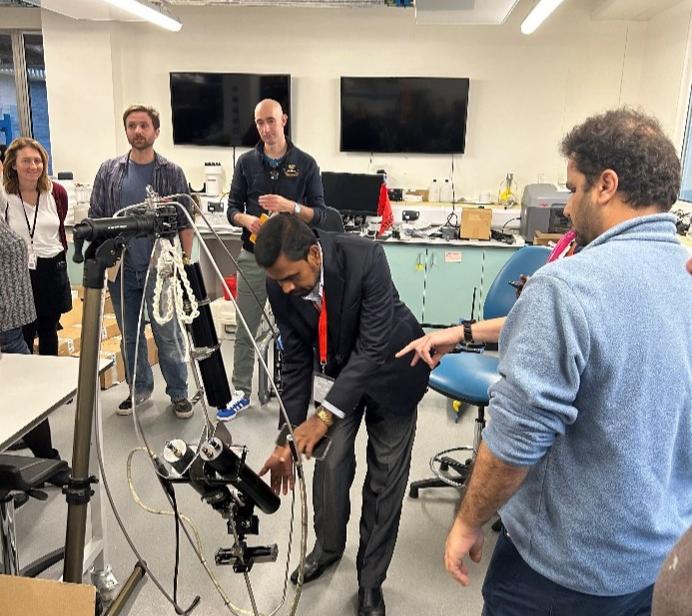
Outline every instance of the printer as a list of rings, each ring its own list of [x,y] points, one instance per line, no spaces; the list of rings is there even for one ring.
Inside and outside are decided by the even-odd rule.
[[[570,229],[570,221],[564,214],[564,209],[571,192],[564,190],[559,190],[552,184],[546,183],[526,184],[521,201],[521,212],[520,233],[526,242],[533,242],[537,231],[549,233],[564,233]]]

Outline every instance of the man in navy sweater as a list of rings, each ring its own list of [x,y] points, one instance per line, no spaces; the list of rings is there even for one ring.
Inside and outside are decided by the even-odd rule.
[[[490,422],[484,432],[475,467],[447,539],[444,564],[463,586],[470,582],[465,556],[478,563],[483,549],[483,526],[499,511],[504,524],[483,585],[484,616],[522,616],[555,614],[575,616],[636,616],[650,613],[653,583],[667,553],[692,522],[692,280],[683,265],[689,256],[676,239],[675,217],[668,213],[679,192],[680,165],[676,150],[654,119],[625,108],[589,118],[570,132],[561,145],[567,160],[567,185],[572,194],[565,210],[584,249],[575,256],[546,265],[531,277],[509,315],[500,339],[500,380],[490,389]],[[413,343],[418,356],[433,364],[450,342],[442,331]]]
[[[242,227],[242,249],[238,258],[238,265],[245,276],[239,276],[237,303],[250,331],[238,325],[234,347],[232,385],[238,396],[229,408],[220,410],[217,415],[218,420],[229,421],[250,405],[255,354],[252,339],[256,334],[262,318],[262,310],[267,300],[266,275],[254,260],[254,241],[260,227],[263,216],[281,212],[291,214],[312,226],[319,227],[327,217],[320,171],[315,159],[294,145],[284,134],[288,118],[280,104],[271,98],[258,102],[254,112],[255,124],[260,140],[256,147],[240,156],[236,164],[229,195],[227,218],[232,225]]]

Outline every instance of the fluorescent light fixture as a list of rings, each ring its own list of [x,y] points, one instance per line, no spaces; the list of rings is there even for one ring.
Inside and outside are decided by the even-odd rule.
[[[159,10],[158,10],[139,0],[104,0],[105,2],[130,13],[144,20],[170,31],[177,32],[182,28],[182,23]]]
[[[542,23],[564,0],[539,0],[532,10],[522,23],[520,28],[522,33],[528,35],[534,32]]]

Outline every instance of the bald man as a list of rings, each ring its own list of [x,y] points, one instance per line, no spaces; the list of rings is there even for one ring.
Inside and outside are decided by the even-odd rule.
[[[285,128],[288,118],[278,101],[266,98],[257,104],[254,115],[255,123],[260,140],[255,148],[239,157],[235,169],[229,196],[227,216],[232,225],[242,227],[242,249],[237,261],[246,278],[239,276],[237,303],[254,337],[257,331],[262,314],[259,304],[264,306],[267,297],[265,272],[256,263],[254,257],[254,236],[260,228],[262,214],[285,213],[296,216],[311,225],[319,227],[324,221],[326,213],[320,170],[314,159],[291,143],[285,136]],[[236,335],[232,382],[234,390],[243,394],[236,397],[230,408],[219,411],[217,418],[227,422],[250,405],[254,359],[254,349],[249,335],[239,322]]]

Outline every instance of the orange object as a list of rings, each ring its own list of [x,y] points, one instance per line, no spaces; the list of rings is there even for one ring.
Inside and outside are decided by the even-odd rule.
[[[259,218],[260,224],[260,225],[264,224],[265,221],[269,219],[269,215],[262,213]],[[254,244],[256,240],[256,233],[255,235],[254,233],[250,235],[249,240],[251,242]]]

